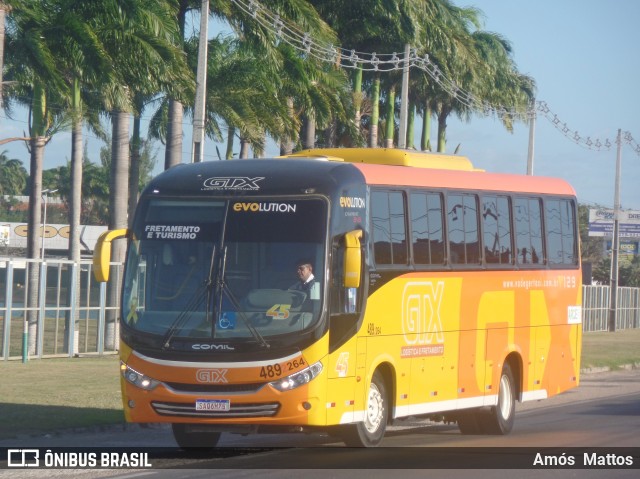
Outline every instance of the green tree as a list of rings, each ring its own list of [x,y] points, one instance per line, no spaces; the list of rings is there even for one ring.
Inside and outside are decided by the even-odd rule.
[[[636,255],[630,263],[619,263],[618,274],[618,287],[640,287],[640,256]],[[611,267],[611,258],[608,257],[601,260],[596,266],[593,271],[593,279],[601,284],[608,285],[610,284]]]
[[[411,43],[415,40],[420,20],[418,7],[421,2],[417,0],[354,0],[347,2],[336,0],[310,0],[322,17],[337,32],[342,48],[359,52],[378,53],[403,52],[405,43]],[[369,129],[369,146],[378,146],[378,123],[380,103],[380,89],[381,76],[380,72],[373,72],[364,83],[370,83],[370,117],[366,123]],[[362,106],[365,96],[361,89],[363,83],[361,72],[356,70],[353,81],[354,122],[360,127],[362,118]],[[351,143],[358,144],[358,139],[354,138]]]
[[[7,150],[5,150],[0,153],[0,196],[5,195],[20,195],[24,194],[27,181],[27,172],[20,160],[16,159],[10,159],[7,154]]]
[[[8,78],[15,83],[11,91],[20,101],[26,103],[29,109],[29,127],[30,171],[27,258],[40,259],[40,240],[42,175],[44,156],[44,148],[50,137],[61,125],[58,121],[61,112],[48,108],[48,100],[58,103],[69,95],[69,89],[60,69],[58,61],[58,38],[65,35],[64,24],[65,12],[61,10],[55,0],[44,0],[36,4],[25,0],[11,0],[6,2],[12,9],[7,19],[9,29],[7,37],[7,50],[11,54],[6,58]],[[36,343],[39,270],[37,263],[30,263],[27,274],[28,292],[27,302],[28,342],[28,352],[33,355],[36,351]]]
[[[584,204],[578,204],[578,219],[581,250],[581,260],[583,263],[587,262],[596,265],[603,257],[603,237],[597,237],[589,236],[589,210],[595,206]]]
[[[499,118],[508,130],[512,131],[512,124],[518,113],[524,113],[528,108],[534,96],[535,85],[533,79],[519,73],[513,60],[509,42],[498,34],[475,30],[471,35],[471,49],[467,55],[458,57],[439,65],[446,76],[455,82],[457,88],[473,96],[475,101],[460,101],[459,91],[441,89],[436,96],[436,112],[438,120],[438,142],[437,151],[445,153],[447,119],[452,112],[462,119],[468,120],[472,114],[485,114],[483,105],[487,103],[505,109]]]

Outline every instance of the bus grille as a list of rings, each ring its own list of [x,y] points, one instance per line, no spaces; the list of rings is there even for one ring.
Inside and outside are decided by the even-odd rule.
[[[242,403],[234,404],[232,403],[229,411],[197,411],[194,403],[181,403],[151,402],[152,406],[157,414],[164,416],[195,417],[204,418],[240,418],[263,417],[272,417],[276,415],[280,407],[280,403],[260,403],[248,404]]]
[[[266,383],[233,384],[229,385],[197,384],[178,383],[170,382],[164,382],[165,385],[175,392],[182,393],[220,394],[233,394],[254,393],[260,390]]]

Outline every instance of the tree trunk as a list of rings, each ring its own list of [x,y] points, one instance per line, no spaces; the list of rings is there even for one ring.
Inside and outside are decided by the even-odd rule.
[[[79,80],[74,77],[72,102],[73,112],[71,161],[71,189],[69,203],[69,219],[70,229],[68,258],[76,265],[70,269],[70,282],[72,286],[69,290],[68,303],[73,309],[66,314],[65,325],[65,343],[64,351],[68,353],[69,337],[72,323],[77,326],[80,297],[79,265],[81,257],[80,240],[80,231],[82,200],[83,152],[82,117]],[[72,293],[74,289],[76,293],[74,297]],[[72,317],[71,311],[76,311]],[[76,354],[80,352],[76,350]]]
[[[170,99],[169,104],[167,131],[165,153],[165,170],[182,162],[183,132],[182,126],[184,107],[182,103],[174,99]],[[189,6],[189,0],[180,0],[178,14],[178,23],[180,31],[180,41],[183,45],[186,20],[186,16]]]
[[[175,100],[170,100],[169,103],[168,120],[166,141],[165,154],[165,170],[166,170],[182,162],[183,132],[182,128],[183,114],[183,104]]]
[[[386,120],[385,143],[387,148],[393,148],[394,144],[395,120],[395,100],[396,90],[395,86],[391,86],[388,95],[388,99],[386,111]]]
[[[249,149],[250,145],[249,141],[241,137],[240,142],[240,149],[239,158],[242,159],[248,159],[249,157]]]
[[[305,116],[304,123],[304,137],[303,149],[310,149],[315,147],[315,136],[316,134],[315,119],[312,113]]]
[[[407,120],[406,144],[406,148],[415,150],[414,139],[414,135],[415,119],[416,109],[415,104],[411,103],[410,102]]]
[[[45,130],[46,94],[42,84],[35,82],[33,91],[31,141],[29,215],[28,219],[27,258],[37,260],[41,258],[41,244],[43,231],[41,231],[42,177],[44,154],[44,149],[46,142],[44,135]],[[26,319],[28,323],[27,350],[28,355],[36,354],[38,315],[39,301],[46,301],[46,293],[39,299],[40,266],[39,262],[31,262],[28,267],[27,280],[27,308]],[[44,317],[39,319],[44,322]]]
[[[27,254],[27,258],[36,260],[41,259],[42,225],[41,209],[42,205],[42,177],[45,141],[44,136],[37,136],[31,140],[30,183]],[[40,302],[46,301],[46,288],[43,296],[39,297],[41,264],[37,261],[28,263],[27,294],[27,310],[26,318],[28,322],[28,355],[37,354],[37,330]]]
[[[140,132],[141,127],[140,120],[140,116],[136,115],[134,118],[132,142],[131,143],[131,159],[129,175],[128,191],[129,195],[128,206],[128,224],[131,226],[139,195],[140,167],[141,149],[142,141],[141,143]]]
[[[356,129],[359,131],[361,126],[361,107],[363,98],[362,87],[362,67],[360,66],[354,70],[354,84],[353,99],[355,112],[355,116],[354,121]]]
[[[117,111],[112,113],[112,151],[110,181],[110,196],[109,201],[110,213],[109,230],[127,228],[128,184],[128,175],[130,158],[129,153],[129,112]],[[105,349],[115,350],[118,332],[117,320],[119,315],[117,310],[110,310],[107,319],[105,339]],[[108,306],[115,307],[119,304],[119,298],[121,274],[111,274],[108,290]],[[113,242],[112,247],[112,261],[121,263],[124,259],[126,244],[124,240],[120,239]]]
[[[372,87],[372,109],[370,127],[370,131],[369,146],[373,148],[378,147],[378,133],[379,113],[380,91],[380,74],[376,73]]]
[[[431,118],[432,112],[429,106],[425,105],[423,116],[423,125],[421,139],[421,151],[430,151],[431,149],[430,139],[431,133]]]
[[[80,87],[78,79],[74,79],[73,90],[73,112],[72,137],[71,160],[71,189],[69,213],[70,233],[68,258],[76,263],[80,261],[80,228],[82,201],[83,150],[82,117],[80,98]]]
[[[235,134],[235,127],[231,126],[228,127],[227,141],[225,157],[225,160],[229,160],[233,158],[233,150]]]
[[[438,134],[437,153],[446,153],[446,129],[447,125],[446,121],[449,113],[449,110],[445,108],[441,108],[440,112],[438,114]]]
[[[290,136],[286,136],[282,138],[280,149],[280,154],[285,155],[293,153],[294,145],[294,141]],[[287,103],[287,108],[289,117],[293,119],[295,115],[294,108],[293,98],[289,97],[286,99]]]

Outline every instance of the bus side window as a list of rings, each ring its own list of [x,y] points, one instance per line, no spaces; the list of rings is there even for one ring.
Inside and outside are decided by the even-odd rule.
[[[405,224],[406,217],[403,192],[397,191],[381,191],[372,191],[371,202],[372,227],[375,263],[379,265],[392,266],[406,266],[408,262],[407,243]]]
[[[450,264],[476,265],[481,261],[478,219],[477,196],[472,194],[459,194],[449,194],[447,198],[447,206],[448,210],[447,221],[449,238]]]
[[[511,223],[509,203],[509,198],[505,196],[489,195],[482,196],[482,214],[485,260],[489,264],[497,264],[508,265],[512,263],[511,228]]]
[[[573,206],[573,202],[569,200],[559,199],[549,199],[545,201],[545,220],[547,239],[547,252],[550,265],[559,264],[577,264],[577,242],[575,236],[575,220]]]
[[[544,264],[544,256],[542,238],[542,218],[540,200],[532,198],[516,198],[514,203],[516,234],[517,260],[518,264],[525,265],[533,265]]]
[[[442,199],[440,193],[412,192],[410,197],[411,227],[413,254],[413,260],[415,265],[442,265],[444,262],[444,233],[443,222]]]

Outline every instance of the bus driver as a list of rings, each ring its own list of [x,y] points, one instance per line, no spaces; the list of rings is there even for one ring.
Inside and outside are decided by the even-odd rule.
[[[308,300],[320,300],[320,284],[315,278],[313,272],[313,266],[310,260],[306,259],[296,261],[296,273],[299,279],[300,280],[288,288],[289,290],[302,292],[306,294],[305,304]]]

